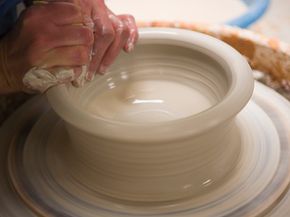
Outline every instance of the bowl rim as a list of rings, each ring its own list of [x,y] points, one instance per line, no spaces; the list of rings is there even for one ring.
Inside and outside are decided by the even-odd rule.
[[[92,135],[113,140],[123,140],[130,141],[142,139],[160,141],[177,139],[200,134],[229,121],[247,104],[252,95],[254,87],[254,81],[251,69],[245,58],[234,49],[225,43],[213,37],[204,34],[182,29],[170,28],[139,28],[140,38],[138,44],[166,44],[182,46],[196,50],[218,61],[222,66],[226,65],[230,73],[229,78],[229,89],[223,99],[214,106],[200,113],[183,118],[165,122],[141,123],[123,122],[100,118],[81,110],[68,95],[67,86],[63,84],[51,88],[47,91],[46,95],[50,104],[54,110],[67,124]]]

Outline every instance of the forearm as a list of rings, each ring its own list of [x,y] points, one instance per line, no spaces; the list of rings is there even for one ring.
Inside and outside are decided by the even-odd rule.
[[[9,73],[8,66],[7,48],[5,40],[5,38],[1,38],[0,41],[0,94],[5,94],[20,91],[20,88],[17,87],[17,82],[15,78],[12,73]]]

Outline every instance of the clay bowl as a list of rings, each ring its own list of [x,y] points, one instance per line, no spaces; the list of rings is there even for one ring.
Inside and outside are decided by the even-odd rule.
[[[64,121],[70,140],[71,154],[74,165],[71,169],[77,176],[80,183],[90,187],[93,191],[111,198],[141,202],[171,201],[185,199],[203,194],[214,189],[228,178],[236,164],[240,151],[239,137],[235,124],[235,117],[250,99],[253,89],[253,80],[251,70],[245,59],[231,47],[216,39],[202,34],[184,30],[164,28],[149,28],[140,30],[140,38],[137,48],[130,54],[121,54],[106,75],[97,77],[91,82],[80,88],[76,88],[71,85],[63,85],[52,88],[47,93],[48,100],[54,110]],[[149,102],[140,105],[135,102]]]

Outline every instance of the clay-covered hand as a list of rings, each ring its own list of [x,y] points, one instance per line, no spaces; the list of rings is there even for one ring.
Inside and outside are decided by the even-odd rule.
[[[99,72],[104,73],[108,67],[114,60],[122,49],[128,52],[132,51],[135,45],[138,38],[138,33],[136,24],[134,18],[130,15],[121,15],[117,16],[107,8],[103,0],[65,0],[69,2],[79,3],[87,20],[91,19],[94,30],[94,44],[92,52],[92,60],[89,66],[87,79],[91,80],[94,74]]]
[[[35,67],[43,69],[43,71],[34,75],[36,89],[43,91],[42,85],[41,83],[43,79],[38,79],[42,76],[47,77],[46,80],[51,79],[51,82],[56,82],[60,83],[74,80],[81,72],[81,66],[89,64],[91,51],[94,40],[93,30],[84,18],[81,7],[79,5],[67,2],[50,2],[46,4],[37,4],[30,7],[22,14],[14,28],[6,35],[1,39],[0,44],[1,63],[0,74],[1,79],[0,90],[1,93],[6,93],[20,91],[26,89],[23,84],[23,78],[26,72]],[[68,68],[74,70],[65,70],[60,73],[56,69],[57,74],[48,75],[46,69],[53,73],[53,69],[59,67]]]
[[[36,4],[27,9],[19,19],[17,24],[10,33],[0,40],[0,93],[6,93],[19,91],[23,90],[32,89],[42,92],[57,84],[73,81],[74,84],[80,85],[86,80],[91,80],[93,76],[96,72],[104,72],[108,66],[112,63],[122,49],[129,53],[132,50],[138,38],[138,31],[133,17],[129,15],[121,15],[117,16],[110,11],[105,5],[103,0],[47,0],[45,1],[35,1]]]

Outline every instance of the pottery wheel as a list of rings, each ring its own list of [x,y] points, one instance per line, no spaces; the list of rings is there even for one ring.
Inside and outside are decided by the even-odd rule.
[[[225,182],[221,183],[216,189],[196,198],[189,198],[184,200],[153,203],[137,203],[130,201],[122,201],[112,198],[108,198],[94,191],[88,186],[84,186],[78,179],[81,174],[73,172],[74,163],[67,136],[63,123],[50,108],[46,101],[39,97],[33,99],[20,108],[3,126],[0,131],[1,144],[0,149],[0,216],[18,217],[47,216],[87,217],[92,216],[210,216],[218,217],[233,216],[268,216],[275,217],[288,216],[290,209],[287,205],[290,201],[290,190],[288,193],[288,187],[290,180],[290,104],[278,94],[260,83],[257,82],[252,100],[238,116],[236,122],[238,130],[236,138],[241,144],[241,152],[237,165]],[[204,186],[210,185],[210,178]]]

